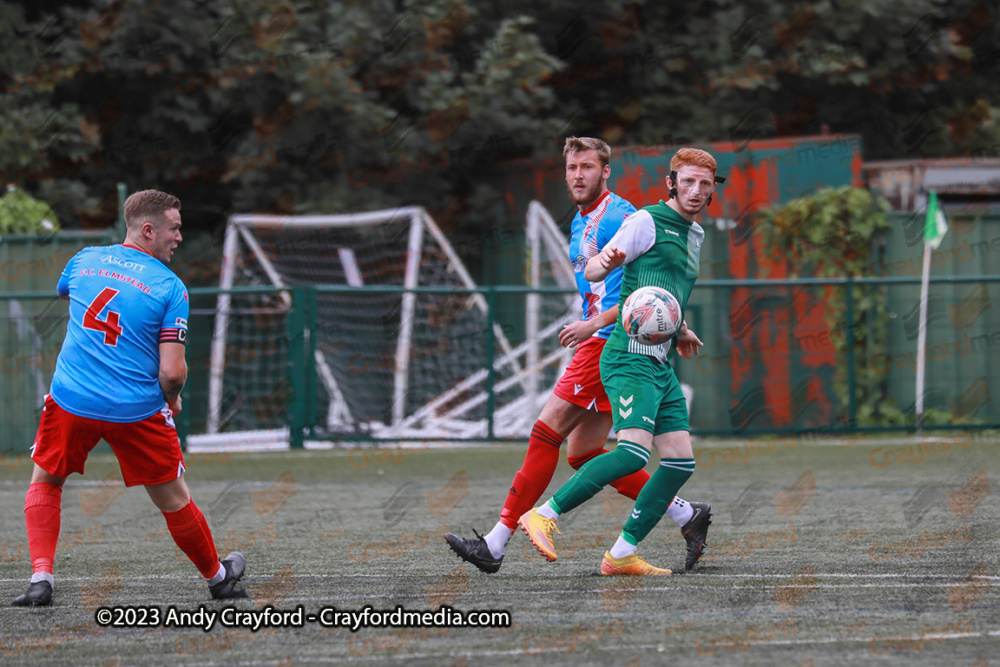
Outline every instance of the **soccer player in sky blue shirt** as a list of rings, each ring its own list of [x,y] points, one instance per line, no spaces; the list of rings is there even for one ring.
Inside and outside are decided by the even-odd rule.
[[[117,456],[126,486],[144,485],[152,501],[163,512],[171,537],[202,573],[214,599],[245,597],[245,592],[234,587],[245,572],[245,559],[236,551],[220,562],[208,524],[191,497],[184,479],[184,462],[173,418],[182,408],[181,392],[187,376],[185,354],[188,324],[188,294],[182,281],[166,266],[181,239],[180,200],[169,194],[152,189],[132,194],[125,203],[126,239],[121,245],[84,248],[68,262],[57,284],[58,295],[70,301],[68,327],[32,449],[33,472],[24,507],[33,573],[28,591],[13,601],[14,606],[41,606],[50,604],[54,585],[53,565],[60,528],[62,487],[69,473],[83,473],[87,456],[102,437]]]

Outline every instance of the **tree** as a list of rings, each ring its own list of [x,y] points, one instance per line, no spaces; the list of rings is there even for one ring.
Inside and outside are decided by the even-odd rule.
[[[529,156],[556,127],[549,114],[557,99],[550,90],[524,91],[521,79],[558,68],[560,63],[543,52],[525,17],[474,24],[465,4],[426,3],[397,16],[392,3],[333,3],[323,7],[246,2],[238,12],[190,1],[168,5],[150,0],[108,5],[101,12],[66,9],[62,30],[81,24],[80,39],[63,38],[49,63],[74,73],[39,91],[22,88],[15,93],[65,105],[78,127],[72,148],[54,144],[45,145],[46,160],[79,159],[79,151],[89,148],[88,161],[69,181],[83,184],[90,193],[110,193],[120,179],[131,187],[160,187],[176,192],[203,224],[220,224],[231,210],[324,211],[361,210],[413,202],[434,208],[457,196],[481,212],[499,195],[486,186],[496,158]],[[33,151],[25,147],[19,154],[23,163]]]
[[[0,235],[11,234],[45,234],[58,232],[60,228],[58,217],[48,205],[35,199],[25,192],[9,185],[9,191],[0,198]]]

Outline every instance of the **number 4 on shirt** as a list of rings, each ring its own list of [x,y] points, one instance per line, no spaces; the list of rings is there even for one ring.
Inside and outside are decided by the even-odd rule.
[[[118,337],[122,334],[123,329],[119,325],[120,313],[109,310],[104,320],[97,318],[102,311],[120,291],[106,286],[97,296],[88,307],[83,319],[83,328],[105,333],[104,345],[117,346]]]

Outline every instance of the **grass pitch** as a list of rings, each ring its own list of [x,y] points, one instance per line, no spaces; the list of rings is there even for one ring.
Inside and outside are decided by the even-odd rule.
[[[54,606],[41,609],[0,608],[0,663],[85,665],[182,664],[300,665],[342,663],[429,665],[628,665],[691,664],[794,665],[880,664],[986,666],[1000,640],[998,503],[990,488],[1000,479],[995,440],[961,437],[934,443],[911,439],[835,441],[696,441],[697,470],[681,496],[711,503],[715,514],[706,557],[690,574],[653,578],[600,577],[599,564],[632,506],[609,489],[561,520],[557,563],[545,563],[519,531],[511,541],[500,573],[488,576],[457,559],[440,537],[447,530],[465,536],[492,528],[524,447],[308,451],[291,454],[187,455],[189,485],[212,528],[221,555],[238,548],[249,561],[244,586],[253,597],[234,604],[241,609],[276,608],[314,613],[322,607],[426,610],[449,604],[458,610],[509,610],[513,620],[509,628],[325,628],[313,623],[297,628],[246,629],[102,628],[94,620],[100,606],[148,605],[190,611],[228,606],[211,600],[194,567],[176,551],[161,517],[141,489],[124,489],[112,455],[93,455],[85,477],[73,476],[65,487]],[[0,469],[0,553],[5,603],[24,590],[30,572],[22,510],[31,469],[26,453],[6,451]],[[680,569],[685,549],[677,527],[667,516],[639,549],[655,565]],[[562,462],[548,494],[573,472]]]

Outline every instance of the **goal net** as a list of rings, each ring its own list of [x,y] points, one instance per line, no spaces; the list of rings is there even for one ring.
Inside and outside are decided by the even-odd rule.
[[[203,432],[189,435],[186,443],[191,450],[224,447],[287,447],[290,439],[288,411],[294,403],[307,413],[309,440],[318,441],[345,439],[474,439],[526,437],[557,376],[573,353],[560,347],[555,334],[565,324],[581,316],[575,297],[554,290],[524,297],[523,328],[508,325],[488,303],[444,234],[424,208],[407,207],[359,214],[298,216],[238,215],[230,218],[226,231],[209,366],[207,415]],[[573,288],[566,240],[541,204],[532,203],[527,219],[526,277],[533,287]],[[296,385],[290,374],[296,335],[307,354],[305,383]]]

